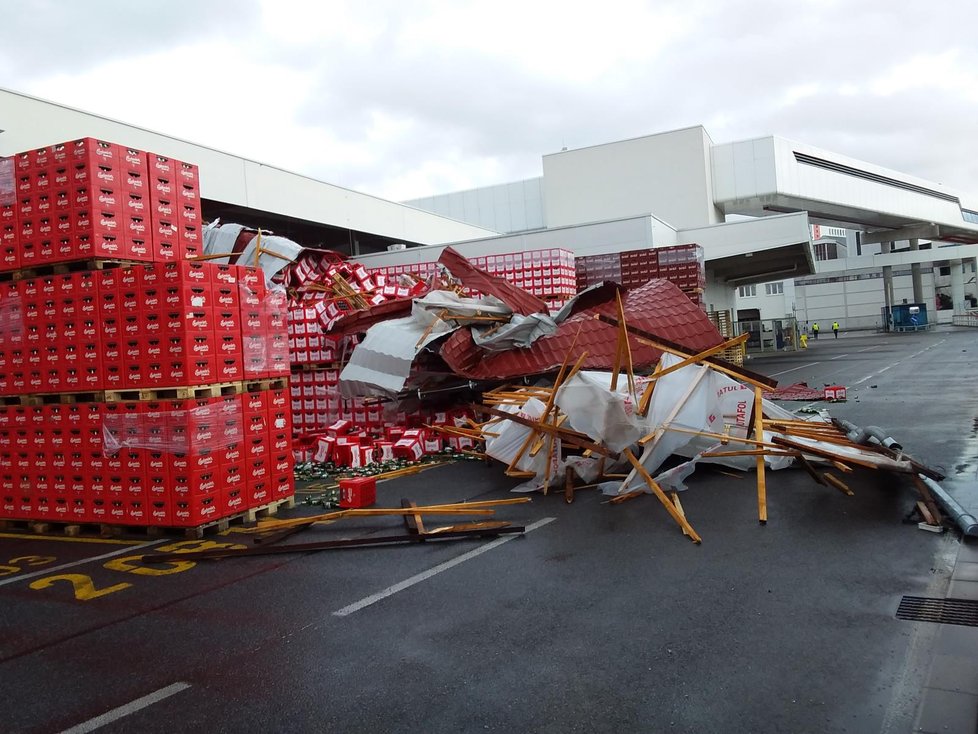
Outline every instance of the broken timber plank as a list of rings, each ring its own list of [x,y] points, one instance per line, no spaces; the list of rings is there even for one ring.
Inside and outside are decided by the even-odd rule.
[[[774,389],[778,384],[777,380],[760,374],[713,356],[707,358],[703,361],[712,368],[729,375],[749,384],[767,389]],[[629,325],[626,327],[629,333],[636,337],[638,342],[684,358],[692,356],[690,350],[682,345]],[[618,319],[601,314],[597,314],[594,318],[612,326],[618,326]]]
[[[826,471],[823,475],[824,479],[832,486],[839,490],[848,496],[854,496],[853,492],[844,482]]]
[[[518,415],[495,409],[491,407],[477,404],[470,404],[471,408],[476,411],[488,413],[552,435],[559,438],[567,444],[584,449],[588,449],[597,454],[614,458],[616,454],[608,449],[585,438],[581,438],[581,434],[564,429],[536,423],[531,420]]]
[[[766,525],[767,519],[767,510],[765,464],[765,459],[763,455],[758,455],[756,459],[758,511],[759,522]],[[764,441],[763,397],[761,388],[755,386],[754,392],[755,396],[754,412],[755,422],[754,430],[756,440]]]
[[[639,474],[680,527],[687,532],[688,536],[697,544],[702,543],[701,539],[686,519],[669,499],[664,492],[630,450],[626,448],[623,453]]]
[[[746,332],[740,336],[729,340],[721,344],[684,359],[680,362],[662,370],[657,376],[661,377],[689,365],[702,363],[708,358],[731,347],[739,346],[750,338],[750,332]]]
[[[833,461],[841,461],[876,470],[879,467],[868,461],[852,457],[839,455],[819,447],[814,447],[792,441],[774,435],[771,442],[780,447],[787,447],[810,455],[817,456]]]

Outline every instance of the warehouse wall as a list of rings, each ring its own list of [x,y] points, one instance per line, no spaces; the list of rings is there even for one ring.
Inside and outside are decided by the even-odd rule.
[[[543,208],[543,178],[535,178],[503,184],[413,199],[402,203],[410,206],[474,225],[505,233],[542,229],[546,226]]]
[[[884,306],[883,279],[880,270],[863,269],[848,271],[844,274],[827,275],[796,281],[796,313],[800,323],[818,321],[823,330],[827,330],[833,320],[838,320],[843,330],[849,330],[881,328],[881,310]],[[913,302],[912,280],[909,268],[901,269],[894,268],[893,285],[895,303]],[[936,318],[935,294],[933,268],[922,267],[923,302],[927,305],[929,319],[933,322]]]

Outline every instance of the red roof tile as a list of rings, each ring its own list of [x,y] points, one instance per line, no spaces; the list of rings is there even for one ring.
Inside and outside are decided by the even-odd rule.
[[[503,279],[489,274],[473,265],[461,255],[450,247],[446,247],[437,261],[444,266],[467,287],[486,295],[491,295],[497,298],[513,311],[522,315],[538,313],[550,314],[544,301]]]
[[[573,359],[586,351],[588,355],[583,366],[588,369],[611,369],[614,363],[618,329],[594,319],[595,313],[617,317],[617,307],[614,299],[586,310],[563,321],[555,334],[540,339],[528,348],[496,353],[483,352],[474,343],[469,329],[459,330],[446,340],[440,351],[441,356],[451,369],[461,376],[472,379],[501,380],[556,371],[569,353]],[[627,293],[623,298],[623,307],[628,324],[684,346],[693,354],[723,343],[723,338],[701,308],[689,300],[678,287],[666,280],[652,280],[643,286]],[[633,365],[636,369],[650,369],[661,356],[662,351],[636,343],[633,338],[631,345]]]
[[[367,309],[352,311],[340,318],[330,329],[330,334],[349,334],[366,331],[370,327],[377,323],[391,319],[409,316],[412,312],[413,298],[400,299],[388,301],[372,306]]]

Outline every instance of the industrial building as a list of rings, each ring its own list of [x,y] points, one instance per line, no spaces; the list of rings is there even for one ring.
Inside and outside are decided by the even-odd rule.
[[[453,245],[461,254],[475,256],[560,246],[582,256],[696,242],[704,248],[706,263],[705,308],[716,311],[729,310],[742,319],[794,316],[801,322],[819,319],[839,320],[845,329],[878,327],[882,308],[902,302],[936,303],[936,292],[945,291],[955,312],[967,310],[978,248],[978,203],[942,185],[773,135],[717,145],[702,126],[542,155],[542,177],[396,203],[155,132],[7,90],[0,90],[0,155],[85,135],[117,141],[200,163],[203,217],[263,227],[307,245],[326,246],[362,260],[370,267],[433,261],[440,246]],[[812,225],[842,228],[854,234],[855,247],[835,249],[833,258],[819,259],[812,249]],[[764,304],[750,301],[762,291],[771,298]]]

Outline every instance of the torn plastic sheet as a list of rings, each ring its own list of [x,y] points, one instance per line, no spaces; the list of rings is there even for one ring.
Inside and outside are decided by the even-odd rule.
[[[640,396],[650,379],[635,376],[636,395],[629,394],[626,376],[620,374],[615,392],[611,390],[611,373],[603,371],[580,371],[561,386],[557,393],[556,404],[567,416],[570,427],[587,435],[617,453],[632,445],[649,432],[649,421],[636,414],[636,396]]]
[[[751,430],[750,420],[753,403],[753,389],[705,366],[689,365],[659,378],[654,389],[647,417],[641,425],[646,429],[643,436],[655,433],[638,458],[648,472],[653,475],[671,454],[695,458],[716,445],[716,437],[694,435],[690,432],[726,433],[735,438],[746,438]],[[756,466],[754,457],[701,457],[696,460],[747,470]],[[619,488],[620,493],[645,488],[644,482],[633,469]],[[773,470],[785,468],[794,463],[791,457],[767,456],[764,463]],[[790,413],[766,400],[763,408],[767,415],[775,417],[793,417]],[[665,354],[659,362],[663,370],[682,361],[678,356]],[[764,437],[768,441],[773,434],[765,432]]]
[[[508,465],[514,460],[529,436],[534,433],[534,429],[519,423],[505,419],[501,419],[497,422],[490,423],[486,437],[486,454]],[[516,488],[512,491],[532,491],[541,487],[546,472],[548,453],[552,460],[551,477],[559,475],[555,472],[561,451],[559,438],[555,440],[554,451],[548,452],[546,444],[550,437],[544,437],[544,448],[531,457],[531,450],[526,450],[514,468],[520,472],[533,472],[536,478]],[[499,410],[531,420],[537,420],[543,415],[546,405],[536,398],[531,398],[521,406],[507,405],[499,406]]]
[[[143,449],[163,453],[196,455],[241,443],[250,437],[253,422],[245,420],[242,403],[239,396],[229,399],[215,399],[188,409],[156,410],[140,413],[102,413],[103,454],[114,455],[123,449]],[[256,437],[268,428],[263,418],[254,423]]]
[[[513,314],[509,323],[483,330],[473,329],[472,334],[475,344],[486,351],[506,351],[516,347],[528,347],[539,338],[555,333],[557,329],[557,322],[551,317],[545,314],[534,314],[527,316]]]
[[[261,267],[267,280],[293,263],[305,248],[287,238],[263,233],[257,233],[238,251],[238,240],[248,227],[233,223],[221,224],[219,219],[204,227],[203,232],[204,255],[227,254],[224,258],[215,257],[208,261],[218,263],[233,263]],[[262,252],[256,260],[256,255],[259,242],[262,249],[269,252]]]
[[[430,319],[447,310],[449,319],[454,315],[471,317],[481,315],[509,316],[513,313],[508,307],[496,298],[489,296],[478,298],[463,297],[452,291],[436,290],[414,300],[412,314],[418,319],[426,319],[424,326],[430,323]]]

